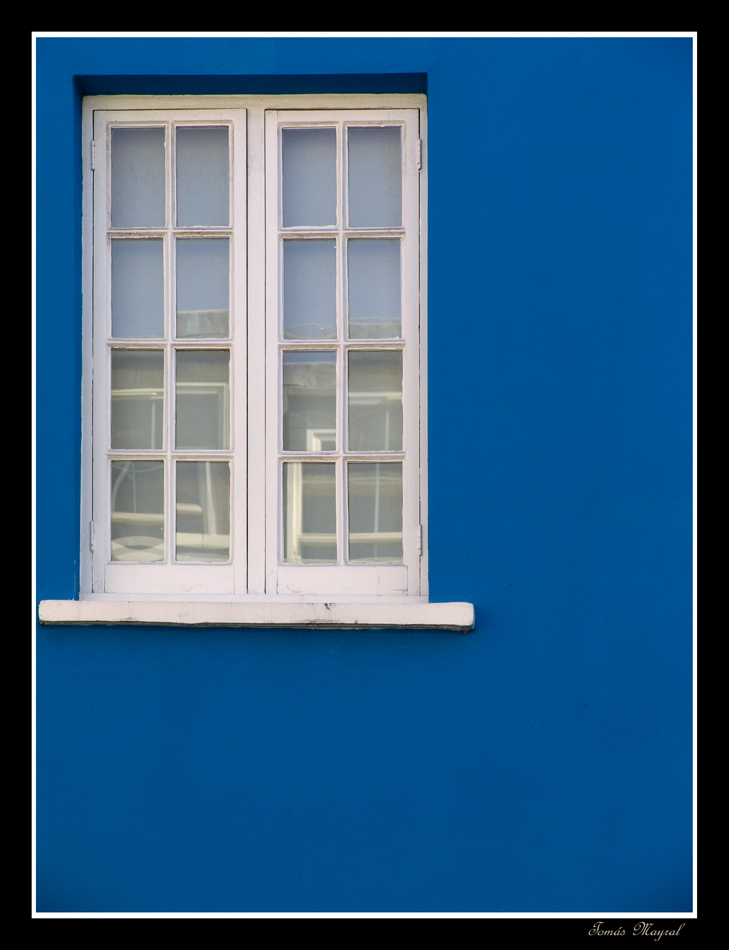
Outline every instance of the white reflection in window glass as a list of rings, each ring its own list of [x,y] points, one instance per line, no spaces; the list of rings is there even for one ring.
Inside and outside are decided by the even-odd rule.
[[[395,451],[402,449],[403,424],[402,407],[402,351],[350,351],[348,379],[349,447],[352,451],[384,450]]]
[[[228,462],[197,461],[193,462],[176,462],[176,529],[175,540],[177,561],[215,562],[227,561],[230,553],[230,467]]]
[[[399,227],[402,222],[402,190],[401,131],[400,127],[350,128],[348,132],[349,208],[349,226],[354,227]]]
[[[297,451],[334,451],[336,447],[336,353],[321,351],[292,352],[287,350],[283,355],[283,449]]]
[[[285,240],[283,246],[283,289],[284,335],[285,339],[332,339],[336,337],[336,246],[334,240]]]
[[[395,239],[354,239],[348,241],[348,334],[350,339],[371,339],[396,338],[401,336],[400,241]]]
[[[284,550],[283,561],[290,563],[331,563],[337,561],[335,467],[334,463],[318,463],[286,462],[283,466]]]
[[[229,394],[229,350],[177,350],[176,402],[176,449],[227,449],[229,445],[230,415]]]
[[[402,463],[349,463],[348,469],[349,558],[350,562],[365,561],[383,563],[393,563],[402,561]]]
[[[165,130],[161,128],[113,128],[111,135],[111,204],[112,228],[165,227]]]
[[[111,462],[111,561],[154,562],[164,560],[164,463],[160,461],[139,461],[126,460]]]
[[[182,227],[193,226],[227,226],[229,222],[229,148],[227,127],[207,128],[177,128],[177,225]]]
[[[111,445],[113,449],[159,449],[163,448],[164,404],[164,355],[162,350],[129,350],[113,349],[112,354],[112,400]]]
[[[112,336],[116,338],[158,338],[164,335],[164,296],[163,243],[162,239],[116,240],[111,241],[112,258]]]
[[[336,224],[336,133],[334,129],[283,129],[282,134],[282,153],[283,175],[282,190],[284,227],[303,226],[323,226]]]
[[[176,334],[179,339],[196,338],[223,338],[229,336],[229,239],[177,239],[176,244],[177,259],[176,276]]]

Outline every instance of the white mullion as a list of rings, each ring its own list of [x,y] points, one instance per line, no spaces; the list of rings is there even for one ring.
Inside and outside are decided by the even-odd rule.
[[[403,333],[406,344],[403,354],[403,447],[407,455],[403,465],[403,557],[408,566],[408,594],[415,595],[420,594],[420,579],[419,528],[420,523],[419,470],[420,445],[419,406],[420,401],[419,380],[420,373],[418,328],[419,306],[419,172],[416,161],[417,143],[419,136],[418,113],[414,110],[407,113],[403,125],[402,143],[403,155],[403,207],[405,235],[401,240]]]
[[[355,339],[347,344],[349,352],[366,351],[393,351],[404,350],[406,347],[406,341],[402,340],[382,340],[378,339],[366,340]]]
[[[344,566],[347,562],[348,507],[347,502],[347,467],[344,458],[348,442],[346,394],[347,390],[347,354],[346,341],[348,337],[347,274],[346,203],[347,173],[346,157],[347,143],[346,124],[341,120],[336,124],[337,144],[337,161],[336,166],[337,188],[338,265],[337,272],[338,346],[336,383],[337,391],[336,410],[339,416],[337,430],[337,461],[335,465],[335,526],[337,538],[337,563]]]
[[[80,597],[93,591],[93,556],[90,533],[94,517],[93,438],[93,381],[94,347],[93,265],[95,260],[94,235],[94,216],[95,198],[94,189],[95,173],[91,171],[91,143],[95,142],[94,115],[92,109],[84,108],[82,118],[83,131],[82,144],[83,189],[82,194],[82,306],[82,425],[81,430],[82,454],[80,503]],[[105,151],[101,147],[97,163],[104,164]]]
[[[168,539],[166,545],[167,563],[174,563],[174,549],[173,528],[176,521],[176,481],[171,474],[171,470],[177,459],[175,446],[176,384],[176,350],[169,341],[165,346],[166,355],[167,409],[165,468],[170,470],[168,485],[166,524],[168,532]]]
[[[229,337],[231,341],[231,450],[237,451],[237,459],[231,453],[230,472],[230,522],[231,542],[230,553],[234,569],[234,588],[236,593],[246,593],[248,589],[248,562],[250,551],[248,540],[247,481],[248,459],[248,361],[247,330],[248,318],[247,295],[247,256],[248,252],[247,231],[247,114],[245,110],[233,118],[230,128],[232,135],[230,158],[230,187],[231,203],[229,220],[232,230],[229,239]],[[243,403],[245,410],[237,403],[239,398]],[[236,395],[233,399],[233,385]]]
[[[336,453],[335,470],[335,530],[337,545],[337,564],[346,564],[346,487],[344,483],[345,469],[343,458],[345,447],[345,405],[346,351],[344,343],[346,339],[346,282],[345,278],[346,262],[346,241],[344,227],[345,187],[344,156],[346,145],[345,129],[343,122],[336,122],[336,223],[337,227],[336,250],[336,310],[337,344],[335,420],[337,435],[335,446]]]
[[[176,208],[177,204],[176,185],[176,121],[170,120],[167,125],[165,140],[166,148],[166,221],[168,229],[174,229],[176,224]]]
[[[163,227],[151,228],[144,230],[140,228],[111,228],[107,229],[107,234],[109,239],[124,238],[141,239],[164,239],[167,234],[168,229]]]
[[[176,506],[176,472],[172,454],[174,447],[173,435],[175,396],[173,386],[176,380],[172,342],[176,334],[176,247],[174,226],[175,222],[175,160],[176,140],[174,122],[169,120],[165,127],[165,212],[166,216],[165,265],[165,344],[166,380],[169,384],[167,395],[167,422],[163,444],[165,451],[164,469],[165,473],[165,564],[173,565],[175,552]]]
[[[337,564],[342,565],[346,563],[346,539],[344,513],[346,505],[346,488],[344,484],[344,475],[345,463],[340,455],[334,460],[335,490],[335,530],[337,542]]]
[[[338,474],[338,483],[341,483],[341,499],[338,509],[339,521],[341,525],[341,548],[340,563],[348,564],[348,446],[348,347],[342,344],[340,349],[341,379],[339,406],[342,421],[340,450],[341,458]]]
[[[419,252],[418,265],[419,291],[418,302],[419,408],[419,522],[422,532],[422,547],[420,561],[419,595],[427,597],[429,592],[428,569],[428,493],[427,470],[427,415],[428,411],[427,388],[427,189],[427,111],[421,108],[417,113],[419,122],[418,135],[422,143],[421,167],[418,182],[419,213],[418,218],[419,233],[418,248]]]
[[[109,370],[110,359],[108,341],[111,337],[111,243],[107,233],[110,222],[110,188],[108,171],[110,162],[110,134],[107,114],[99,113],[94,116],[94,139],[97,151],[94,178],[94,246],[95,268],[93,280],[93,320],[97,323],[93,335],[93,356],[94,374],[93,389],[92,480],[94,487],[92,515],[95,537],[92,559],[92,588],[94,592],[103,592],[105,588],[105,567],[110,551],[110,487],[108,449],[110,445],[108,416],[111,404]]]
[[[348,230],[349,226],[348,187],[348,122],[344,121],[341,124],[342,149],[341,150],[342,169],[341,173],[342,179],[342,211],[343,215],[342,222],[342,226]]]
[[[280,174],[281,162],[281,139],[277,112],[268,110],[265,114],[265,153],[262,176],[265,182],[265,335],[265,446],[266,460],[265,499],[266,518],[265,525],[265,593],[273,594],[277,592],[278,566],[282,527],[281,470],[278,447],[280,405],[279,400],[279,346],[282,292],[282,281],[280,224],[281,188]]]
[[[345,226],[344,210],[345,202],[345,159],[346,141],[345,126],[342,121],[335,121],[336,143],[336,166],[335,170],[336,176],[336,224],[338,232],[341,235]]]
[[[406,452],[374,451],[366,453],[362,452],[354,452],[344,456],[346,462],[363,463],[376,462],[380,463],[401,462],[405,460],[406,456]]]

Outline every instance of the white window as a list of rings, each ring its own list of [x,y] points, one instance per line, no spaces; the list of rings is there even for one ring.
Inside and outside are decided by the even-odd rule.
[[[267,111],[266,115],[266,428],[266,514],[267,590],[304,595],[419,595],[423,589],[420,567],[421,550],[419,249],[420,245],[419,110]]]
[[[299,611],[298,622],[314,622],[323,608],[338,604],[389,605],[396,611],[377,615],[379,625],[469,627],[468,622],[396,612],[400,607],[427,605],[425,281],[425,99],[421,96],[94,98],[84,102],[84,342],[81,602],[199,604],[196,622],[226,622],[215,605],[311,604],[312,615]],[[259,622],[282,623],[281,614],[258,614]]]
[[[94,114],[93,334],[92,517],[92,590],[109,594],[178,593],[233,593],[246,585],[245,471],[246,453],[246,306],[245,110],[126,111],[98,110]]]

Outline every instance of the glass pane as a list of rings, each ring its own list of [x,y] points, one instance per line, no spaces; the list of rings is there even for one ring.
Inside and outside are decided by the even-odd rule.
[[[350,227],[398,227],[402,224],[401,169],[401,127],[348,129],[349,223]]]
[[[400,243],[396,239],[378,240],[349,240],[348,245],[348,336],[353,339],[395,338],[401,336]]]
[[[160,461],[113,461],[112,465],[111,490],[111,561],[130,561],[143,562],[162,561],[164,557],[164,463]]]
[[[284,129],[282,133],[283,191],[283,227],[336,225],[336,133],[334,129]]]
[[[116,338],[161,338],[164,334],[164,296],[163,243],[162,239],[151,239],[133,240],[112,240],[112,336]]]
[[[165,227],[165,130],[161,128],[127,129],[115,128],[111,134],[111,176],[112,228],[136,227]]]
[[[181,239],[176,241],[177,262],[176,277],[177,338],[226,338],[229,333],[229,239]]]
[[[164,408],[164,355],[162,350],[112,350],[112,398],[111,445],[113,449],[159,449],[163,448]]]
[[[230,467],[228,462],[176,462],[176,560],[212,562],[227,561],[230,553]]]
[[[283,449],[299,451],[334,451],[336,447],[336,352],[283,352]]]
[[[335,500],[335,463],[317,463],[285,462],[283,468],[284,548],[284,561],[294,563],[331,563],[337,560]]]
[[[349,352],[348,400],[349,416],[349,449],[353,451],[376,450],[402,450],[402,351]]]
[[[349,561],[398,562],[402,561],[402,463],[350,463],[348,467],[349,553]]]
[[[200,225],[211,226],[227,226],[229,222],[229,161],[228,128],[178,128],[176,133],[177,143],[177,225],[183,227]]]
[[[176,402],[176,449],[229,449],[229,351],[208,350],[200,351],[177,351]]]
[[[286,240],[284,244],[284,282],[283,292],[284,314],[284,338],[289,339],[334,339],[336,335],[336,248],[334,240]]]

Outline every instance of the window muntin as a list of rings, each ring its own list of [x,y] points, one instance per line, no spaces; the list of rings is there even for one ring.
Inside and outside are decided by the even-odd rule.
[[[103,593],[311,597],[421,596],[426,590],[420,576],[422,479],[420,432],[420,397],[418,109],[286,111],[252,109],[95,112],[93,141],[106,160],[97,163],[94,184],[94,425],[93,590]],[[276,252],[263,251],[271,237],[269,213],[275,214]],[[145,154],[146,174],[135,172],[134,151]],[[268,136],[269,119],[276,125],[273,148]],[[134,516],[145,532],[132,534]],[[112,500],[114,473],[120,484]]]

